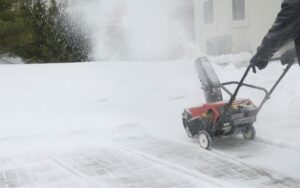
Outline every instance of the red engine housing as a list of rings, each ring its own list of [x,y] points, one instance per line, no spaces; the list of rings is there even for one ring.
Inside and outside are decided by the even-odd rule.
[[[186,110],[192,117],[193,118],[198,117],[205,116],[208,111],[211,110],[213,111],[214,117],[213,121],[216,122],[220,116],[220,115],[224,109],[224,106],[229,102],[225,101],[221,101],[221,102],[212,103],[208,103],[198,107],[194,107],[186,109]],[[249,99],[240,99],[233,102],[232,108],[248,105],[253,105],[255,106],[251,100]]]

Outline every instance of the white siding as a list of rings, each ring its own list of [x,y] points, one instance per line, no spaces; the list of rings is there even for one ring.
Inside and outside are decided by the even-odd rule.
[[[205,52],[207,47],[206,44],[208,40],[215,37],[228,36],[232,36],[232,52],[235,53],[246,51],[250,51],[253,52],[260,43],[263,37],[271,26],[275,19],[277,13],[280,9],[281,0],[246,0],[246,13],[246,19],[239,21],[233,21],[232,0],[214,0],[214,24],[204,24],[203,11],[203,0],[194,0],[195,14],[195,25],[196,39],[197,43],[201,49]]]

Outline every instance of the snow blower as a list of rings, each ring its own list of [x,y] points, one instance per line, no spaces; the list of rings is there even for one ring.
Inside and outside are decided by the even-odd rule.
[[[257,116],[263,105],[267,102],[278,85],[280,83],[295,61],[284,64],[286,67],[280,77],[269,91],[265,88],[245,83],[244,82],[252,67],[250,66],[247,68],[240,82],[234,81],[223,83],[221,83],[217,75],[207,57],[202,57],[196,60],[196,67],[200,81],[201,81],[206,100],[206,103],[201,106],[189,108],[185,109],[182,115],[183,125],[188,136],[192,138],[198,139],[201,148],[206,149],[210,149],[212,145],[212,138],[236,134],[242,134],[245,140],[253,140],[256,135],[256,131],[253,125],[257,121]],[[257,106],[249,99],[236,99],[237,96],[241,87],[246,87],[264,92],[265,96],[259,106]],[[222,90],[230,96],[230,101],[224,101],[223,99]],[[233,94],[226,86],[237,85],[237,86]],[[275,61],[280,59],[274,59]]]

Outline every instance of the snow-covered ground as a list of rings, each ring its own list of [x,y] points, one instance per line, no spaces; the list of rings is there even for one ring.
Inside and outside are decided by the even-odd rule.
[[[68,64],[24,65],[0,65],[0,185],[31,187],[200,187],[295,187],[299,186],[300,160],[300,130],[299,126],[300,114],[300,90],[297,86],[300,77],[298,64],[294,66],[261,112],[256,123],[257,133],[257,141],[249,142],[239,137],[219,138],[214,141],[214,149],[209,152],[201,150],[195,142],[187,138],[181,123],[181,113],[184,108],[199,105],[205,101],[194,66],[194,60],[185,60],[158,62],[103,62]],[[279,63],[272,63],[267,69],[255,75],[251,74],[246,82],[270,88],[283,69]],[[213,65],[222,81],[239,80],[245,69],[230,64],[226,66]],[[257,104],[263,95],[255,91],[242,90],[240,97],[253,99]]]

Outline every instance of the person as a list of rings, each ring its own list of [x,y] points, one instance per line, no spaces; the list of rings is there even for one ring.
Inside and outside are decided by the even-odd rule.
[[[300,56],[300,0],[283,0],[279,14],[278,14],[275,22],[269,31],[263,39],[262,43],[258,48],[256,53],[250,61],[250,65],[255,73],[257,68],[261,70],[267,67],[268,63],[275,53],[290,42],[295,42],[293,48],[287,51],[281,58],[283,64],[289,63],[297,57],[299,60]]]

